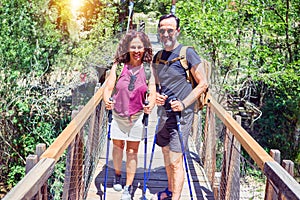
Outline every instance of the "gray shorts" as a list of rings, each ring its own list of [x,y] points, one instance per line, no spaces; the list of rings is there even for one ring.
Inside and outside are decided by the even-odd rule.
[[[182,152],[181,144],[178,131],[176,117],[175,113],[169,113],[163,112],[162,115],[159,120],[157,137],[156,144],[162,147],[169,145],[170,150],[174,152]],[[182,135],[184,146],[186,150],[189,135],[191,131],[192,124],[194,115],[193,112],[187,113],[182,112],[180,120],[180,127]]]

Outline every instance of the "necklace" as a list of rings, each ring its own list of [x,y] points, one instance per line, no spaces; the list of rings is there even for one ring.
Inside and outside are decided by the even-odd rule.
[[[128,64],[128,69],[132,75],[134,75],[138,74],[139,71],[142,65],[135,66]]]

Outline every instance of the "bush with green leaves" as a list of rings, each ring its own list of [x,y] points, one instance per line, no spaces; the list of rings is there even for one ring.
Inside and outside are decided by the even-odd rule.
[[[0,127],[1,168],[0,182],[4,183],[8,190],[18,182],[24,175],[26,157],[30,154],[34,154],[35,146],[39,143],[45,143],[48,147],[69,123],[71,114],[71,88],[77,84],[72,75],[73,69],[80,70],[85,69],[86,58],[103,40],[112,36],[115,29],[116,18],[115,7],[105,1],[89,1],[89,3],[97,3],[101,7],[86,6],[86,13],[93,13],[85,25],[90,30],[83,30],[74,28],[67,0],[60,1],[32,0],[34,1],[16,0],[12,1],[4,0],[0,2],[0,20],[1,24],[0,33]],[[60,166],[56,174],[61,174],[62,169]],[[57,74],[64,78],[59,80]],[[64,74],[71,74],[66,78]]]
[[[276,148],[282,151],[282,158],[294,160],[299,169],[300,163],[296,159],[300,153],[299,125],[300,121],[299,113],[300,91],[299,47],[300,43],[299,9],[300,1],[278,1],[260,1],[256,0],[248,1],[202,1],[192,0],[190,1],[177,1],[176,13],[181,20],[181,41],[186,44],[194,46],[198,53],[212,62],[213,72],[212,83],[213,91],[217,93],[220,100],[226,100],[228,95],[235,96],[242,98],[240,91],[242,90],[241,85],[250,78],[254,84],[255,92],[246,99],[263,111],[262,117],[256,121],[253,128],[248,130],[260,143],[265,149]]]

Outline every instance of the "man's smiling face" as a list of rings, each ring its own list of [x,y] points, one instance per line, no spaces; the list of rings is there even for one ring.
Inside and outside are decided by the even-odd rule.
[[[172,50],[175,44],[180,30],[175,28],[177,27],[177,24],[176,19],[172,17],[163,20],[160,22],[160,26],[158,30],[160,37],[161,42],[162,42],[165,49],[168,50]]]

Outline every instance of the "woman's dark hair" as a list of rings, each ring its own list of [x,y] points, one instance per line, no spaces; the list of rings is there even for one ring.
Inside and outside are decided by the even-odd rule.
[[[166,14],[168,15],[164,15],[160,17],[158,25],[158,28],[160,28],[160,22],[165,19],[172,18],[174,18],[176,21],[176,29],[178,30],[180,26],[180,19],[178,18],[173,14]]]
[[[144,54],[142,60],[142,62],[146,62],[151,63],[153,54],[152,49],[151,43],[147,35],[143,32],[136,31],[134,30],[130,30],[124,35],[120,42],[118,47],[114,58],[115,60],[115,62],[122,63],[126,63],[130,61],[129,47],[130,43],[134,38],[138,38],[142,41],[144,48]]]

